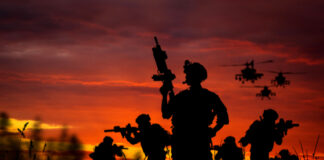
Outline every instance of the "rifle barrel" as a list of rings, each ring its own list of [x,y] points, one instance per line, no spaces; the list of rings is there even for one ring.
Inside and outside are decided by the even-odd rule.
[[[104,132],[115,132],[115,130],[113,129],[107,129],[109,130],[104,130]]]
[[[154,36],[154,38],[156,45],[159,45],[158,40],[156,36]]]

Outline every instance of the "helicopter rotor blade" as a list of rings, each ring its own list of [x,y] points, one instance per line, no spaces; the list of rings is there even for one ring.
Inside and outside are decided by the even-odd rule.
[[[264,88],[264,86],[254,85],[256,86],[241,86],[241,88]]]
[[[260,64],[269,63],[273,63],[275,61],[271,60],[268,60],[264,61],[258,62],[255,64]]]
[[[271,71],[265,71],[271,73],[276,73],[276,74],[281,72]]]
[[[253,86],[239,86],[242,88],[256,88]]]
[[[281,72],[284,74],[305,74],[307,72]]]
[[[253,87],[258,88],[264,88],[266,86],[256,85]]]
[[[247,64],[234,64],[232,65],[221,65],[219,66],[225,67],[238,66],[243,66]]]

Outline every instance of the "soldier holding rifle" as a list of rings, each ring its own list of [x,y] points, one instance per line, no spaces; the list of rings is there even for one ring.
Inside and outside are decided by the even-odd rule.
[[[126,128],[115,127],[115,129],[113,130],[105,130],[105,132],[113,131],[121,133],[122,137],[125,137],[129,143],[134,144],[136,144],[140,142],[144,153],[148,158],[148,160],[165,160],[166,156],[166,152],[164,150],[165,147],[170,144],[170,136],[167,131],[166,131],[158,124],[151,124],[149,115],[147,114],[142,114],[137,117],[136,122],[138,124],[138,128],[131,127],[129,123],[126,127]]]
[[[264,111],[263,116],[258,120],[254,121],[246,133],[246,134],[242,139],[241,137],[240,143],[244,146],[251,144],[251,150],[250,148],[251,155],[250,159],[253,160],[269,160],[269,152],[273,149],[274,143],[275,143],[281,146],[283,137],[287,134],[287,130],[292,128],[295,127],[299,126],[299,124],[294,124],[291,120],[285,121],[282,119],[280,119],[279,123],[275,123],[278,118],[278,114],[275,110],[271,109],[268,109]]]
[[[155,48],[153,48],[153,53],[160,75],[153,76],[153,79],[163,81],[163,86],[159,89],[163,97],[162,102],[162,116],[166,119],[172,118],[173,129],[172,142],[172,156],[174,160],[180,160],[195,159],[208,160],[212,158],[210,151],[211,138],[215,136],[217,131],[219,131],[224,125],[229,123],[228,116],[226,108],[218,96],[214,93],[202,88],[201,84],[207,77],[207,71],[200,63],[192,63],[186,60],[184,67],[184,72],[186,76],[185,84],[189,85],[189,89],[183,91],[176,95],[174,95],[172,81],[175,77],[167,67],[165,61],[167,57],[165,51],[163,51],[155,38],[156,43],[157,43]],[[215,118],[217,115],[217,124],[213,127],[211,127]],[[168,99],[168,94],[169,96],[169,102]]]
[[[120,157],[124,155],[122,151],[123,149],[127,149],[122,146],[118,146],[115,144],[113,144],[113,139],[110,137],[106,136],[103,141],[103,142],[96,146],[94,152],[89,155],[93,160],[116,160],[115,155],[116,157],[116,155]]]

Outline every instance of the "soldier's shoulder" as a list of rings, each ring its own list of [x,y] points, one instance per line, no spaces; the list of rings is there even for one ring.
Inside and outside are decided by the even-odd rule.
[[[211,97],[214,97],[219,98],[219,96],[215,93],[205,88],[202,88],[202,92],[207,95]]]
[[[251,124],[250,128],[254,128],[260,126],[261,122],[260,120],[256,120]]]
[[[159,130],[165,130],[160,126],[162,125],[156,124],[152,124],[151,127],[152,129]]]
[[[160,125],[156,123],[155,123],[151,125],[151,127],[156,128],[162,128],[161,125]]]
[[[156,124],[152,124],[151,127],[152,131],[157,132],[161,133],[159,134],[166,132],[164,133],[169,133],[162,127],[160,126],[162,125]]]
[[[179,96],[179,97],[188,95],[190,91],[187,89],[182,91],[181,91],[175,96]]]

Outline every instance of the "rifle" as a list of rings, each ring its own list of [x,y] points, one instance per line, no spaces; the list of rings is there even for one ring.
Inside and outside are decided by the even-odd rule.
[[[111,155],[115,157],[115,155],[120,156],[124,155],[123,151],[121,150],[126,150],[129,148],[125,148],[125,147],[121,145],[122,146],[118,146],[115,144],[114,143],[111,147],[111,148],[113,152],[109,153],[110,152],[106,153],[101,151],[105,151],[103,150],[108,148],[106,147],[100,147],[100,145],[95,147],[94,152],[90,153],[89,156],[90,157],[93,159],[97,159],[104,156],[101,154],[113,154]]]
[[[293,127],[297,127],[300,125],[297,123],[293,123],[292,120],[289,120],[285,121],[285,120],[281,118],[279,121],[280,122],[276,124],[276,128],[279,132],[285,134],[283,135],[287,135],[287,130],[293,128]]]
[[[122,128],[119,126],[115,126],[114,129],[108,129],[103,131],[106,132],[119,132],[123,135],[121,136],[124,137],[126,132],[126,131],[131,132],[137,132],[139,129],[135,127],[131,127],[129,123],[126,127]]]
[[[163,83],[163,84],[162,88],[166,88],[165,89],[170,91],[170,95],[173,96],[174,96],[172,80],[174,80],[176,76],[172,73],[170,69],[168,69],[166,62],[167,56],[166,52],[161,49],[161,47],[158,42],[157,37],[154,37],[154,38],[156,45],[157,46],[152,48],[153,54],[158,70],[158,74],[154,75],[153,75],[152,79],[155,81],[162,81]]]
[[[118,146],[115,144],[112,146],[116,148],[116,149],[121,151],[122,150],[128,150],[128,148],[125,148],[123,145],[119,146]]]

